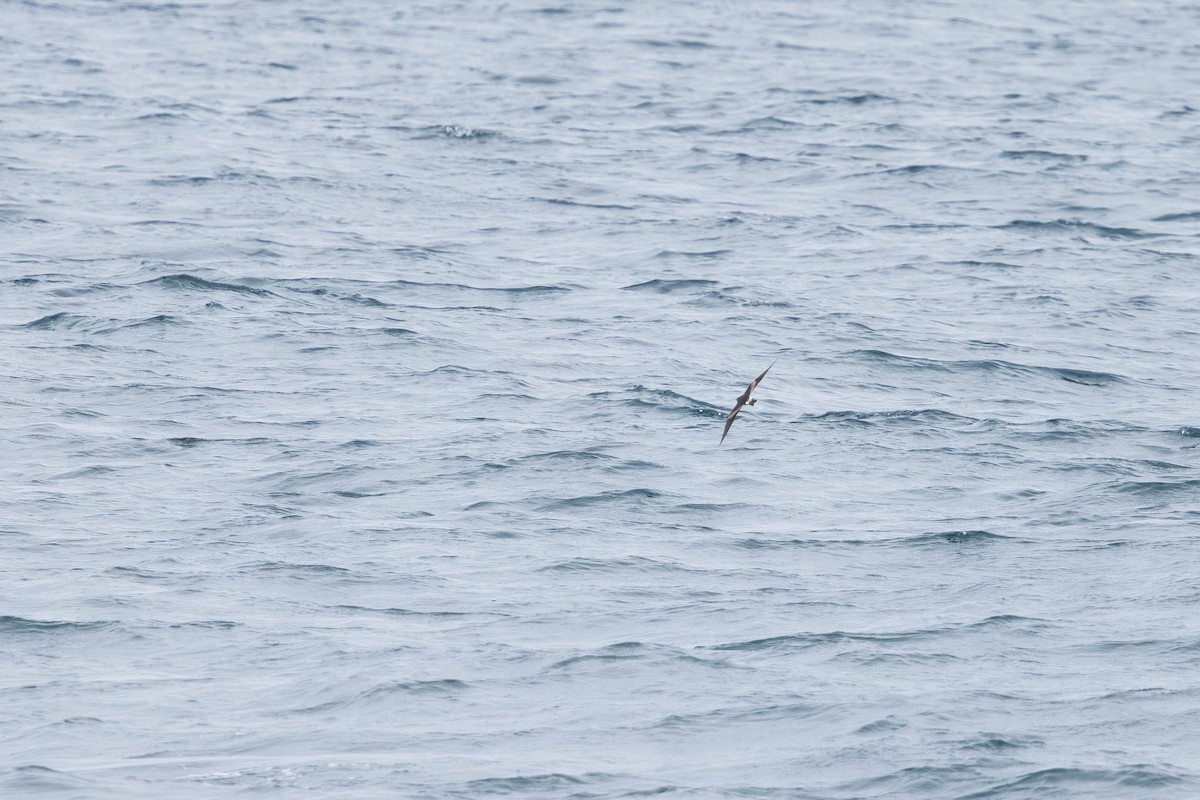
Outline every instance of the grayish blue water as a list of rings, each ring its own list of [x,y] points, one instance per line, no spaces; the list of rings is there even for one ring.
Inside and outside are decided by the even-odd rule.
[[[954,798],[1194,798],[1200,795],[1200,269],[1200,6],[1166,2],[563,2],[6,2],[0,5],[0,789],[5,798],[421,797]],[[723,417],[752,376],[778,361],[719,449]]]

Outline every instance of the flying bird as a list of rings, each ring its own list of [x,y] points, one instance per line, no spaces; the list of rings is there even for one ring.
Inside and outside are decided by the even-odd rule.
[[[754,405],[756,400],[751,398],[751,394],[774,364],[774,362],[750,383],[744,393],[737,398],[735,405],[727,417],[719,446],[724,440],[734,420],[745,405]]]

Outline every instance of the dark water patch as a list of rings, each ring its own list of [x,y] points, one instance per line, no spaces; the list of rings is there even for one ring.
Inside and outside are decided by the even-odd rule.
[[[1044,150],[1030,149],[1028,150],[1007,150],[1000,153],[1001,158],[1016,160],[1050,161],[1057,163],[1082,163],[1088,161],[1088,156],[1079,154],[1062,153]]]
[[[393,286],[405,288],[420,289],[426,289],[453,290],[486,293],[496,293],[513,296],[531,295],[536,296],[571,292],[574,287],[563,285],[536,285],[509,287],[497,286],[474,286],[455,283],[421,282],[401,279],[391,282]]]
[[[980,172],[981,170],[942,164],[912,164],[904,166],[885,168],[878,171],[863,174],[899,175],[916,175],[933,172]],[[937,229],[947,226],[936,225],[932,226],[905,224],[898,226],[906,229],[930,227]],[[948,226],[952,227],[962,227],[960,226]]]
[[[607,210],[618,210],[629,211],[636,210],[640,207],[621,204],[609,203],[611,204],[596,203],[592,203],[566,198],[545,198],[535,197],[530,199],[556,205]]]
[[[371,689],[364,695],[362,699],[371,699],[381,696],[395,693],[416,694],[460,692],[468,688],[468,683],[458,679],[437,679],[433,680],[401,681],[383,683]]]
[[[174,623],[167,626],[174,630],[192,630],[196,629],[207,630],[229,630],[244,627],[244,623],[227,620],[201,620],[181,623]]]
[[[496,612],[477,612],[473,613],[449,611],[424,611],[395,607],[370,607],[354,605],[337,605],[329,607],[334,610],[349,612],[353,614],[368,613],[400,617],[454,618],[461,618],[478,615],[482,613],[491,616],[507,616]]]
[[[675,505],[671,510],[687,513],[698,512],[727,512],[746,513],[755,507],[750,504],[739,502],[724,503],[710,502],[689,502]]]
[[[1188,116],[1194,113],[1198,110],[1184,103],[1181,107],[1162,112],[1159,116],[1159,119],[1171,119]]]
[[[1111,373],[1067,368],[1036,368],[1057,376],[1066,381],[1082,385],[1093,386],[1101,386],[1125,382],[1125,378]]]
[[[1154,217],[1152,221],[1159,222],[1166,222],[1185,221],[1189,222],[1200,221],[1200,210],[1195,211],[1179,212],[1166,214]]]
[[[1200,478],[1173,481],[1159,480],[1129,481],[1117,483],[1112,487],[1113,491],[1151,498],[1167,498],[1181,493],[1186,497],[1194,497],[1200,488]]]
[[[186,290],[208,292],[229,292],[264,297],[275,296],[273,292],[244,285],[234,283],[210,281],[190,274],[180,273],[144,281],[144,285],[155,285],[174,290]]]
[[[145,121],[167,121],[188,120],[192,119],[187,113],[163,111],[161,112],[155,112],[144,114],[134,117],[134,121],[140,122]]]
[[[982,545],[997,544],[1005,542],[1017,542],[1028,541],[1013,537],[997,534],[984,530],[959,530],[922,534],[917,536],[888,540],[908,545],[918,546],[967,545]]]
[[[660,279],[653,279],[640,283],[622,287],[622,290],[650,292],[661,294],[670,294],[678,292],[691,292],[709,288],[718,285],[718,281],[703,279],[680,279],[676,280]]]
[[[186,436],[184,437],[173,437],[166,440],[169,444],[183,448],[193,448],[217,443],[238,445],[257,446],[267,444],[279,444],[278,440],[266,437],[251,437],[243,439],[217,438],[210,438]]]
[[[716,49],[716,46],[711,43],[694,39],[637,39],[631,40],[633,44],[659,49],[669,49],[673,48],[692,49]]]
[[[805,98],[800,101],[810,105],[850,105],[855,106],[880,102],[887,103],[896,102],[894,98],[868,91],[869,92],[847,93],[837,94],[833,96],[822,96]]]
[[[146,182],[153,186],[171,186],[175,185],[194,186],[201,186],[213,182],[215,178],[208,176],[186,175],[171,175],[163,177],[153,178]]]
[[[203,224],[179,220],[159,219],[145,219],[131,222],[127,224],[132,227],[176,227],[190,229],[203,227]]]
[[[244,565],[243,568],[257,572],[263,572],[270,573],[274,572],[317,575],[327,575],[348,576],[353,575],[353,571],[345,568],[331,565],[315,563],[293,563],[273,561],[261,561]],[[274,510],[289,513],[287,509],[272,507]]]
[[[1065,233],[1075,235],[1091,235],[1106,239],[1121,240],[1142,240],[1159,238],[1161,234],[1147,232],[1132,228],[1107,226],[1079,220],[1060,219],[1048,221],[1028,220],[1019,219],[994,227],[999,230],[1027,233]]]

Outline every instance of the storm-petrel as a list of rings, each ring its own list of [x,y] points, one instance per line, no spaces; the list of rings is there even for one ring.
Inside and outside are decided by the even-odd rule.
[[[734,420],[744,405],[754,405],[756,400],[751,398],[751,394],[768,372],[775,362],[771,365],[749,384],[745,392],[737,398],[736,404],[729,414],[726,420],[723,433],[719,444],[723,442]]]

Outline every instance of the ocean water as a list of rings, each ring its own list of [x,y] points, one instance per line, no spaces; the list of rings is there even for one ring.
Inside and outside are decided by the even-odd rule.
[[[43,2],[7,0],[0,7],[0,790],[4,798],[399,798],[1200,798],[1200,109],[1200,5],[1162,2],[613,2]],[[720,446],[724,417],[749,380],[775,364]]]

